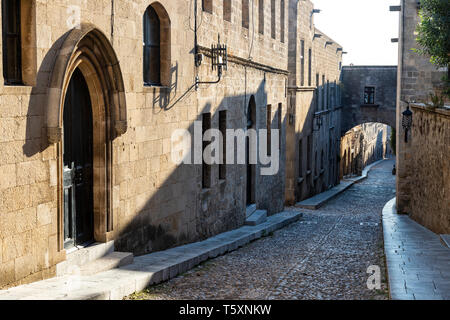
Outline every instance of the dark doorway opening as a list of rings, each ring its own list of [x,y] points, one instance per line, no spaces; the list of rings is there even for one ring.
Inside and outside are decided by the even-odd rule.
[[[73,74],[65,96],[63,125],[64,131],[63,149],[64,211],[64,245],[66,249],[76,246],[93,242],[94,236],[93,193],[93,121],[91,101],[87,84],[83,75],[79,69],[76,69]]]
[[[256,203],[255,189],[256,177],[256,165],[251,163],[251,154],[256,146],[251,144],[257,142],[251,140],[249,135],[247,135],[246,140],[246,152],[247,174],[247,207]],[[247,129],[249,130],[251,129],[256,130],[256,104],[254,96],[252,96],[249,103],[247,117]]]

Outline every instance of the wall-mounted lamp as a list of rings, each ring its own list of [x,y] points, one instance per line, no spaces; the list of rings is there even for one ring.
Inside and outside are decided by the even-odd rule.
[[[402,113],[402,124],[403,128],[405,131],[405,143],[408,143],[408,132],[411,128],[412,127],[413,115],[412,110],[411,112],[410,107],[408,103],[407,110]]]
[[[220,43],[220,33],[218,36],[218,42],[215,46],[214,43],[211,47],[212,70],[217,70],[218,76],[218,80],[209,82],[210,81],[204,82],[200,81],[197,75],[196,82],[195,86],[197,90],[200,84],[214,84],[219,83],[222,77],[223,70],[227,70],[228,62],[227,45]]]

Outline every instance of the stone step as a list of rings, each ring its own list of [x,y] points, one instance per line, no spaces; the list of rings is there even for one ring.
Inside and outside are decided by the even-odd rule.
[[[134,260],[134,257],[132,253],[120,252],[114,252],[107,255],[89,263],[79,268],[80,275],[85,276],[95,275],[96,274],[117,268],[123,267],[132,264]]]
[[[267,221],[267,211],[265,210],[256,210],[251,216],[247,218],[246,223],[247,226],[256,226],[261,224]]]
[[[256,212],[257,208],[256,209],[256,204],[251,205],[247,206],[246,212],[246,216],[247,218],[249,217]]]
[[[442,234],[444,235],[440,235],[441,242],[448,248],[450,248],[450,234]]]
[[[87,264],[100,258],[108,255],[114,252],[114,241],[111,241],[107,243],[95,243],[85,247],[81,247],[75,248],[69,251],[67,255],[66,261],[57,264],[56,268],[57,276],[63,276],[74,273],[73,271]]]

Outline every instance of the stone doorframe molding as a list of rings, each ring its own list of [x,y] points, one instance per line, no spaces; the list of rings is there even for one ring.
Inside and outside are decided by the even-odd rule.
[[[122,75],[118,59],[107,37],[93,25],[84,23],[79,27],[70,31],[58,49],[50,78],[47,94],[46,109],[46,122],[48,142],[56,145],[58,161],[58,235],[59,250],[63,250],[64,227],[63,176],[63,111],[66,93],[73,73],[77,68],[81,71],[86,81],[91,98],[93,121],[93,154],[94,178],[93,182],[94,202],[94,236],[96,242],[107,242],[113,239],[112,184],[112,142],[115,138],[124,134],[127,130],[127,119],[126,102]]]

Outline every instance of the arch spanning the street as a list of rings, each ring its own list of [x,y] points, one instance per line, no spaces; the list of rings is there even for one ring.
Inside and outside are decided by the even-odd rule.
[[[397,88],[397,66],[344,66],[342,72],[342,77],[341,81],[343,86],[341,136],[344,136],[348,131],[357,126],[366,123],[382,123],[388,125],[393,128],[396,128],[396,110]]]

